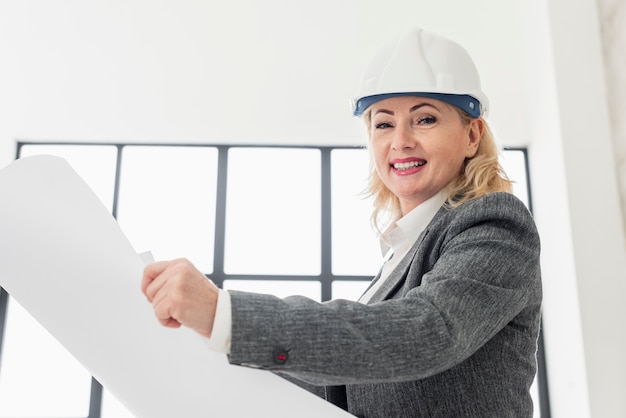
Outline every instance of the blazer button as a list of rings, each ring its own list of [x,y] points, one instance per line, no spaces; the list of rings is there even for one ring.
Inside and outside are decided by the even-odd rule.
[[[285,364],[287,361],[289,356],[287,351],[281,351],[283,350],[275,352],[273,359],[275,364]]]

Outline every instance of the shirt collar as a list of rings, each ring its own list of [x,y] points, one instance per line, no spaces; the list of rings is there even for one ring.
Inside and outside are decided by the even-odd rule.
[[[441,190],[435,195],[422,203],[405,215],[390,225],[384,233],[380,240],[380,246],[384,256],[391,248],[396,253],[400,253],[405,250],[416,241],[419,236],[425,229],[447,198],[447,194],[445,190]]]

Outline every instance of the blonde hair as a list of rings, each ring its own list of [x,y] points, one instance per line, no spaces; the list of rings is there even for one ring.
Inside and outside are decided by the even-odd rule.
[[[512,183],[508,178],[501,166],[498,159],[499,151],[492,133],[485,120],[484,131],[475,155],[465,159],[461,171],[457,177],[448,184],[447,189],[448,198],[445,204],[452,209],[466,202],[494,192],[512,192]],[[381,233],[381,226],[402,217],[399,198],[391,192],[379,177],[376,171],[373,157],[370,152],[370,170],[368,187],[365,191],[365,196],[374,198],[373,205],[374,209],[371,218],[372,225],[379,234]],[[455,106],[452,106],[458,113],[463,124],[468,125],[472,119],[467,113]],[[368,136],[371,136],[371,111],[368,109],[363,116],[367,126]]]

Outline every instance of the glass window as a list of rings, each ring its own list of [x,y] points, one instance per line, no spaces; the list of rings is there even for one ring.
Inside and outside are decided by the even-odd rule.
[[[0,418],[42,417],[84,417],[88,415],[91,383],[91,376],[74,357],[17,303],[14,299],[9,299],[7,320],[4,337],[0,378]]]
[[[258,292],[284,297],[297,294],[319,301],[323,298],[358,300],[383,262],[377,236],[369,224],[373,200],[362,195],[367,184],[369,151],[359,148],[337,148],[327,153],[325,148],[300,148],[205,146],[46,144],[23,144],[20,156],[48,154],[64,157],[111,211],[116,211],[120,225],[138,252],[151,250],[156,259],[189,258],[202,271],[220,278],[225,289]],[[91,378],[84,368],[15,301],[10,299],[5,327],[0,378],[0,418],[71,416],[88,416]],[[514,184],[514,193],[529,206],[525,150],[509,149],[502,152],[501,164]],[[102,389],[102,418],[132,418],[133,414],[110,393]],[[113,208],[118,150],[122,153],[117,208]],[[331,166],[330,191],[322,189],[322,166]],[[322,236],[322,212],[327,216],[330,210],[331,236]],[[226,205],[225,220],[216,219],[217,203]],[[226,202],[216,202],[218,187],[226,189]],[[537,383],[532,388],[537,417],[539,413]],[[216,221],[225,231],[225,237],[216,236]],[[323,245],[330,245],[332,252],[322,253]],[[218,158],[228,157],[227,164],[218,163]],[[212,270],[223,263],[224,269]],[[218,177],[226,181],[218,186]]]
[[[151,251],[155,259],[172,259],[182,257],[188,258],[201,270],[207,273],[212,272],[215,217],[215,201],[217,181],[217,149],[210,147],[125,146],[123,150],[117,219],[122,229],[137,252]]]
[[[367,185],[369,161],[369,152],[364,149],[336,149],[331,152],[331,161],[332,243],[332,272],[336,275],[365,275],[374,276],[380,268],[383,258],[376,234],[370,225],[370,217],[372,210],[372,199],[364,197],[363,193]]]
[[[86,416],[88,412],[91,378],[88,372],[36,321],[15,300],[9,299],[3,341],[0,380],[0,417]],[[20,158],[38,155],[54,155],[65,159],[68,163],[86,182],[106,207],[111,210],[113,203],[117,153],[117,147],[106,145],[81,145],[27,144],[20,147]]]
[[[360,297],[366,290],[370,283],[369,281],[359,281],[337,280],[332,281],[332,299],[342,299],[354,301],[357,301]]]
[[[65,145],[43,144],[26,144],[21,147],[20,152],[20,158],[36,155],[54,155],[65,159],[68,163],[89,186],[111,213],[113,203],[117,154],[117,147],[112,145]]]
[[[234,280],[230,279],[224,281],[223,288],[229,290],[238,290],[258,293],[269,294],[283,298],[288,296],[297,295],[305,296],[316,301],[321,301],[321,283],[317,281],[274,280],[264,280],[260,279],[250,280]]]
[[[526,155],[523,150],[509,149],[503,151],[500,157],[500,163],[509,179],[513,181],[513,193],[529,207],[529,192],[527,180],[526,165]]]
[[[231,274],[317,275],[320,271],[321,191],[320,171],[320,151],[316,149],[260,148],[230,148],[228,161],[226,225],[224,272]]]

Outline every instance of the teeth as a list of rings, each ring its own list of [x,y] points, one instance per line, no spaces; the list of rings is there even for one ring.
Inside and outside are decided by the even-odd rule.
[[[397,163],[393,164],[393,167],[398,170],[405,170],[409,169],[413,167],[416,167],[424,165],[427,162],[423,160],[421,161],[414,161],[402,163]]]

